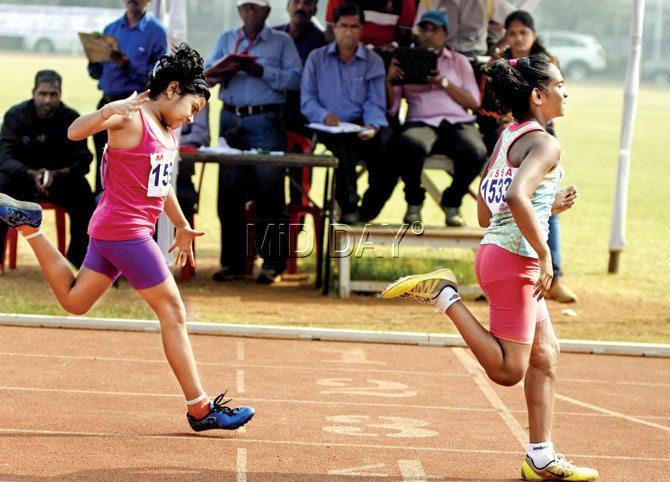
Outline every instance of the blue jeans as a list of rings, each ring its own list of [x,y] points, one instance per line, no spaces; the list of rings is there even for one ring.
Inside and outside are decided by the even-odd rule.
[[[552,215],[549,219],[549,225],[548,244],[552,260],[552,265],[554,273],[554,279],[557,279],[563,275],[562,269],[561,252],[560,227],[559,215]]]
[[[245,203],[254,199],[256,208],[256,220],[254,225],[256,234],[255,245],[264,262],[263,267],[282,273],[286,268],[288,252],[288,219],[285,195],[285,167],[264,165],[229,165],[221,164],[219,172],[218,213],[221,223],[221,253],[220,262],[223,267],[229,267],[240,274],[244,272],[245,259],[247,252],[247,229],[245,215]],[[230,147],[247,148],[257,148],[267,150],[284,150],[286,141],[283,117],[280,112],[270,112],[256,115],[242,116],[223,110],[220,119],[220,135],[229,138]],[[230,136],[231,129],[236,131],[234,135]]]

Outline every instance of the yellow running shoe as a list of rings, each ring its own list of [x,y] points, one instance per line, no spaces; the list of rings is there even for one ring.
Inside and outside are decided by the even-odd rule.
[[[548,480],[571,481],[591,481],[597,479],[599,475],[596,470],[589,468],[575,466],[572,462],[567,460],[562,454],[556,453],[556,458],[546,466],[542,468],[537,468],[530,457],[526,456],[521,469],[521,476],[522,480],[541,481]]]
[[[381,298],[387,298],[404,297],[413,300],[425,303],[432,303],[442,290],[449,286],[457,290],[457,280],[455,274],[449,269],[440,269],[429,273],[420,275],[412,275],[401,278],[387,286],[381,293]]]

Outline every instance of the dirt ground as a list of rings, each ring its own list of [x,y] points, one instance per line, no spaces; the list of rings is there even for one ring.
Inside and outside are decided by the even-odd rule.
[[[339,299],[332,293],[327,298],[305,282],[285,281],[272,286],[260,286],[250,282],[234,282],[219,284],[217,289],[212,289],[211,275],[214,268],[201,270],[191,282],[180,284],[191,320],[295,326],[424,332],[456,333],[453,325],[433,308],[402,300],[395,301],[383,300],[374,295],[354,295],[348,300]],[[597,293],[581,290],[579,302],[568,305],[547,301],[558,337],[565,339],[588,339],[663,342],[670,342],[669,306],[667,300],[660,300],[656,303],[639,304],[632,313],[630,299],[604,298]],[[486,323],[488,319],[488,304],[485,300],[465,302],[478,319]],[[565,313],[569,309],[574,313]]]

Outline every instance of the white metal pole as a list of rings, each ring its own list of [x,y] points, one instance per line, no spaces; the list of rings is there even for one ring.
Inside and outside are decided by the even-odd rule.
[[[631,36],[629,58],[625,86],[620,141],[620,150],[613,206],[612,220],[609,244],[610,254],[608,269],[608,273],[617,273],[619,264],[619,256],[625,246],[625,235],[629,172],[630,166],[630,153],[636,113],[637,99],[639,87],[639,76],[644,14],[645,0],[634,0],[631,25]]]
[[[157,10],[161,15],[160,19],[164,20],[166,16],[168,20],[167,28],[168,44],[168,50],[171,50],[172,45],[177,45],[186,41],[187,35],[187,12],[185,0],[170,0],[169,5],[169,10],[165,8],[166,6],[165,2],[157,2]],[[174,240],[174,226],[165,213],[162,213],[159,217],[157,223],[157,242],[169,264],[172,262],[172,256],[168,251]],[[177,178],[179,166],[179,157],[176,158],[173,165],[172,185],[176,193],[177,187]],[[180,136],[180,128],[176,133],[177,140]],[[166,11],[170,13],[165,15]]]

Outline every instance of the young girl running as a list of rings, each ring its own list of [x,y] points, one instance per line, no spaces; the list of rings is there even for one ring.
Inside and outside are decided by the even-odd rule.
[[[61,306],[69,312],[78,315],[86,313],[121,273],[155,311],[160,323],[164,352],[186,398],[187,420],[193,430],[236,429],[253,418],[254,410],[250,407],[227,407],[223,393],[212,402],[201,386],[191,346],[185,326],[185,309],[177,287],[161,252],[153,238],[157,218],[163,209],[176,227],[175,241],[169,252],[176,251],[175,264],[182,266],[187,262],[193,263],[192,241],[205,233],[191,229],[180,208],[170,181],[178,146],[174,129],[191,121],[209,99],[210,93],[203,75],[203,61],[199,54],[184,43],[171,54],[161,57],[148,79],[148,91],[108,104],[97,111],[80,117],[69,127],[68,136],[73,140],[80,140],[107,129],[109,138],[101,166],[104,191],[89,224],[89,246],[81,271],[75,276],[68,262],[40,231],[42,212],[38,204],[17,201],[0,193],[0,219],[18,229],[31,246],[48,281]]]
[[[477,279],[490,303],[490,332],[486,330],[462,303],[456,289],[456,279],[451,271],[445,269],[426,274],[405,277],[388,286],[382,293],[383,298],[404,297],[434,304],[452,320],[477,359],[493,382],[507,386],[515,385],[523,379],[528,412],[530,441],[520,474],[524,480],[558,480],[585,481],[597,478],[598,472],[589,468],[577,467],[554,450],[551,437],[558,344],[543,297],[550,288],[553,274],[550,251],[547,245],[548,216],[570,209],[575,202],[576,192],[572,190],[557,191],[561,175],[559,142],[543,129],[549,120],[563,115],[567,95],[559,69],[544,55],[534,55],[516,60],[496,60],[484,70],[494,91],[498,112],[512,112],[516,121],[504,130],[483,173],[477,203],[479,224],[487,229],[476,256],[475,267]]]

